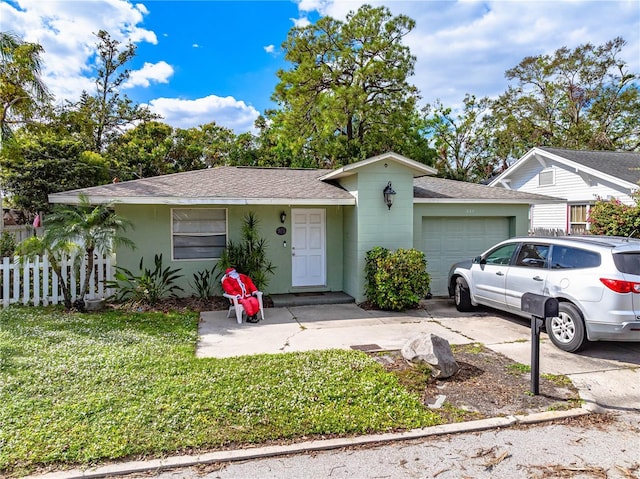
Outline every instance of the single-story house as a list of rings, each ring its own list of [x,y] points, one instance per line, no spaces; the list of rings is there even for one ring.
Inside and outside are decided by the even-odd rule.
[[[631,205],[636,204],[631,194],[638,189],[640,180],[640,153],[604,151],[584,151],[543,147],[537,147],[532,149],[488,184],[492,187],[563,198],[563,202],[538,204],[532,205],[531,218],[531,228],[534,233],[547,234],[583,234],[589,229],[587,220],[590,207],[598,198],[607,199],[616,199],[624,204]]]
[[[117,264],[135,272],[142,257],[149,266],[155,254],[163,254],[164,264],[180,269],[186,294],[191,293],[188,283],[196,272],[211,268],[228,241],[240,241],[243,219],[250,211],[257,217],[260,236],[266,240],[268,258],[277,268],[269,283],[267,294],[343,291],[361,302],[364,298],[366,253],[377,245],[390,249],[415,248],[426,253],[433,296],[447,295],[446,275],[452,262],[478,254],[499,240],[528,233],[530,204],[557,200],[540,195],[436,178],[433,168],[394,153],[387,153],[333,170],[315,169],[240,167],[226,166],[117,183],[52,194],[48,197],[52,203],[77,204],[80,194],[85,194],[93,204],[113,203],[116,212],[132,221],[136,228],[126,234],[137,246],[137,250],[117,249]],[[386,204],[383,192],[389,186],[394,192],[392,204]]]

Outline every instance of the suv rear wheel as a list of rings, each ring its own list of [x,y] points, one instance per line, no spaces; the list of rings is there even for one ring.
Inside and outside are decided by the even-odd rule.
[[[546,322],[545,327],[551,341],[560,349],[569,352],[577,352],[585,346],[586,342],[584,320],[581,313],[573,304],[565,302],[560,302],[559,307],[559,313],[557,317],[546,318]]]
[[[473,306],[471,302],[470,294],[468,285],[464,279],[460,277],[457,277],[454,289],[454,297],[455,305],[457,310],[463,312],[468,312],[473,310]]]

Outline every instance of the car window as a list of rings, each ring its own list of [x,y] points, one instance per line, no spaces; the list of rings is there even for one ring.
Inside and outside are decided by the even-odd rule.
[[[508,265],[518,244],[516,243],[504,245],[494,250],[484,257],[487,264],[495,264]]]
[[[618,253],[613,255],[615,265],[620,272],[629,274],[640,275],[640,253]]]
[[[585,250],[579,248],[554,245],[551,257],[551,265],[552,269],[572,269],[598,267],[601,263],[601,258],[599,253]]]
[[[547,267],[547,263],[550,247],[550,245],[529,243],[524,243],[519,252],[515,264],[517,266],[540,268],[544,268]]]

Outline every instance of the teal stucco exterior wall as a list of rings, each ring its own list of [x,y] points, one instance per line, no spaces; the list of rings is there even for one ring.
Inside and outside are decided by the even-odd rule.
[[[364,300],[366,253],[377,245],[393,250],[413,247],[413,172],[405,166],[394,161],[389,161],[379,161],[359,168],[357,174],[340,180],[340,184],[356,197],[356,208],[346,208],[344,232],[344,247],[346,263],[344,286],[346,292],[355,298],[358,303]],[[383,191],[390,180],[396,193],[392,208],[388,209],[383,200]]]
[[[117,213],[131,220],[134,227],[124,234],[136,244],[136,249],[119,248],[116,252],[118,265],[137,273],[140,259],[144,258],[144,266],[153,266],[154,255],[162,254],[164,267],[180,268],[181,277],[177,282],[184,290],[183,296],[190,296],[195,292],[192,287],[194,273],[213,268],[216,260],[186,260],[172,261],[171,224],[171,211],[172,207],[187,208],[222,208],[227,210],[227,239],[236,242],[241,241],[241,234],[244,217],[251,211],[259,221],[258,225],[259,235],[266,240],[267,257],[275,267],[275,274],[271,276],[265,294],[278,294],[292,292],[291,281],[291,231],[290,227],[291,207],[264,205],[227,205],[187,206],[157,205],[114,205]],[[323,208],[326,213],[327,282],[320,290],[335,291],[342,291],[344,271],[343,252],[343,211],[341,206],[304,206],[304,208]],[[284,225],[280,220],[280,214],[283,210],[287,216]],[[280,227],[286,228],[286,233],[280,236],[276,231]]]

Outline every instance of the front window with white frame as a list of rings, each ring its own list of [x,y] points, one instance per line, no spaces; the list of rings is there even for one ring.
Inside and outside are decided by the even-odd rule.
[[[227,238],[227,210],[220,208],[175,208],[171,210],[172,244],[172,260],[190,260],[219,259],[226,246]]]

